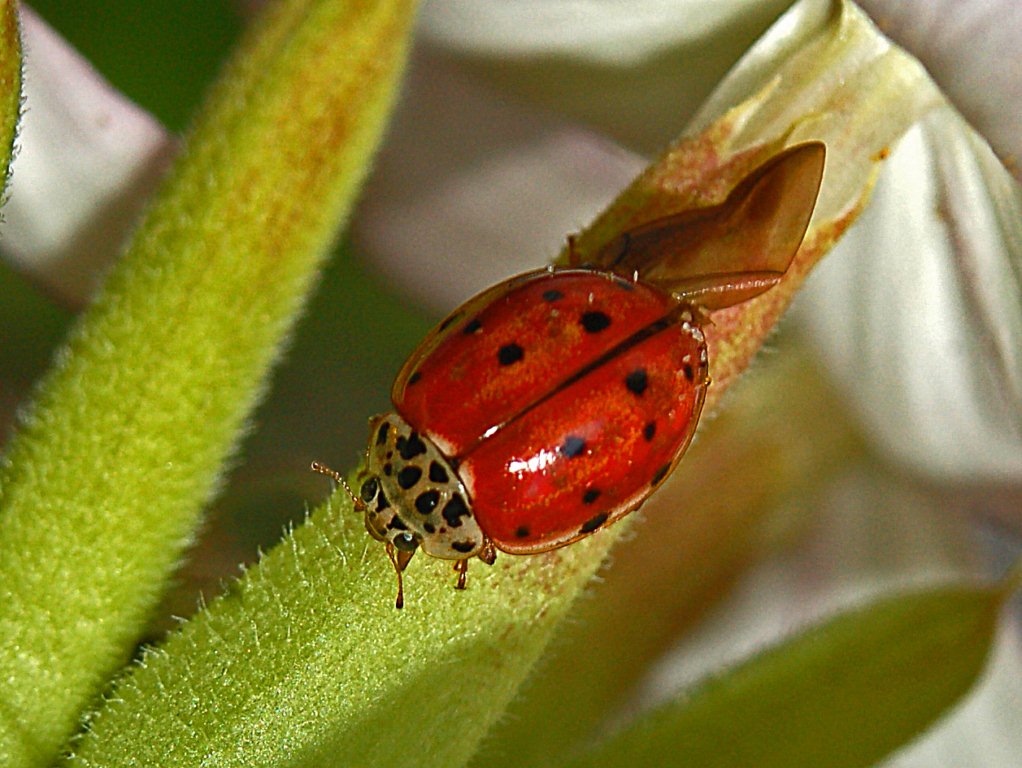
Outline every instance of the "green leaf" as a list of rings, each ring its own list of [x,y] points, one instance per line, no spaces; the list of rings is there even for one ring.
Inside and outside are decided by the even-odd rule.
[[[676,702],[660,709],[568,764],[577,768],[649,764],[707,768],[812,766],[816,768],[852,768],[869,766],[918,735],[951,707],[970,689],[983,667],[992,642],[1005,591],[999,587],[948,586],[890,598],[841,615],[767,651],[695,689]]]
[[[394,609],[395,577],[381,546],[366,535],[362,519],[342,493],[335,496],[337,504],[320,509],[240,581],[130,671],[90,724],[70,764],[80,766],[172,765],[177,766],[396,766],[413,761],[417,768],[449,768],[464,764],[489,726],[499,717],[574,596],[598,566],[612,537],[594,537],[569,548],[530,558],[499,557],[493,568],[473,562],[466,591],[456,592],[450,562],[416,557],[405,572],[405,608]]]
[[[201,520],[201,508],[216,487],[223,462],[230,455],[337,230],[346,215],[380,135],[402,65],[414,3],[410,0],[363,2],[292,0],[273,4],[251,29],[210,97],[179,162],[95,305],[82,317],[11,442],[0,473],[2,613],[0,617],[0,677],[4,682],[0,738],[0,765],[50,765],[85,710],[127,660],[173,570]]]
[[[20,113],[21,85],[21,44],[15,3],[10,0],[3,0],[0,4],[0,176],[2,187],[6,188],[14,145],[15,134]]]

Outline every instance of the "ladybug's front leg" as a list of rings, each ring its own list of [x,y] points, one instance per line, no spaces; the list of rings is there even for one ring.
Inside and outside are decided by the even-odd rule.
[[[492,565],[496,558],[496,549],[492,542],[487,537],[481,550],[478,554],[478,558],[487,564]],[[458,574],[458,580],[456,584],[456,589],[465,589],[467,577],[468,559],[455,560],[454,569]]]
[[[496,557],[496,548],[492,541],[487,537],[486,537],[481,550],[478,555],[479,559],[488,565],[492,565],[495,561]]]
[[[402,573],[407,566],[415,551],[397,550],[392,541],[387,541],[385,547],[385,551],[395,570],[397,581],[397,594],[395,602],[395,609],[402,609],[404,604],[403,584]]]
[[[461,590],[465,589],[466,587],[468,559],[455,560],[454,569],[458,574],[458,579],[456,585],[456,589]]]

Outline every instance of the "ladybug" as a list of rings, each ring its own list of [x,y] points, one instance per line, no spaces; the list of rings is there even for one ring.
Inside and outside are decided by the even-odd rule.
[[[633,227],[596,250],[590,263],[582,266],[569,239],[570,267],[537,270],[513,277],[479,294],[454,311],[431,332],[403,366],[391,390],[395,412],[373,417],[359,494],[353,494],[340,474],[316,462],[312,469],[335,478],[364,513],[369,534],[384,544],[398,577],[397,608],[403,605],[402,573],[417,550],[455,563],[458,590],[464,588],[470,558],[493,564],[498,550],[517,556],[545,552],[585,538],[635,510],[669,476],[691,442],[711,378],[704,328],[711,311],[739,303],[770,289],[787,271],[808,226],[821,180],[825,153],[823,143],[809,142],[782,151],[743,179],[720,205],[673,214]]]

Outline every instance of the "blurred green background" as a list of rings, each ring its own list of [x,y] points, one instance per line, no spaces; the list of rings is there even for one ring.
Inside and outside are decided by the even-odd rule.
[[[59,0],[38,0],[31,6],[73,45],[117,88],[153,114],[172,130],[183,130],[243,26],[244,4],[209,0],[152,0],[142,3],[119,0],[97,0],[90,2]]]

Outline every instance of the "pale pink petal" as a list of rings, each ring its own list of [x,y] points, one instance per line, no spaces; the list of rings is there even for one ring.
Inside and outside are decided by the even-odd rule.
[[[643,166],[643,158],[619,147],[628,145],[650,153],[660,150],[679,133],[695,108],[752,39],[781,11],[787,2],[713,2],[620,4],[613,2],[471,2],[436,0],[423,5],[419,38],[403,100],[354,221],[355,243],[403,290],[440,312],[489,284],[518,271],[547,263],[561,248],[567,235],[587,224]]]
[[[882,453],[942,483],[1022,484],[1022,195],[1005,171],[949,109],[932,116],[903,139],[886,166],[871,203],[862,218],[811,277],[797,308],[841,392]]]
[[[420,28],[422,39],[504,93],[569,117],[635,151],[650,155],[658,152],[679,133],[708,94],[753,41],[784,11],[790,0],[641,0],[625,3],[616,0],[433,0],[423,6]]]
[[[12,172],[9,198],[3,210],[4,223],[0,231],[0,248],[5,256],[71,303],[80,304],[89,294],[107,265],[117,256],[129,230],[174,151],[175,142],[155,119],[119,94],[47,24],[24,5],[21,11],[25,53],[24,110]]]
[[[668,49],[698,45],[709,48],[718,36],[741,37],[740,31],[768,24],[790,4],[785,0],[726,0],[636,0],[627,3],[611,0],[426,0],[421,13],[420,30],[432,43],[439,43],[449,50],[512,59],[524,57],[567,57],[628,66]]]
[[[419,50],[388,141],[377,162],[352,228],[355,241],[387,274],[390,282],[440,312],[452,307],[488,285],[517,272],[545,265],[561,250],[566,236],[590,221],[643,166],[645,161],[564,119],[543,110],[506,100],[438,56]]]

